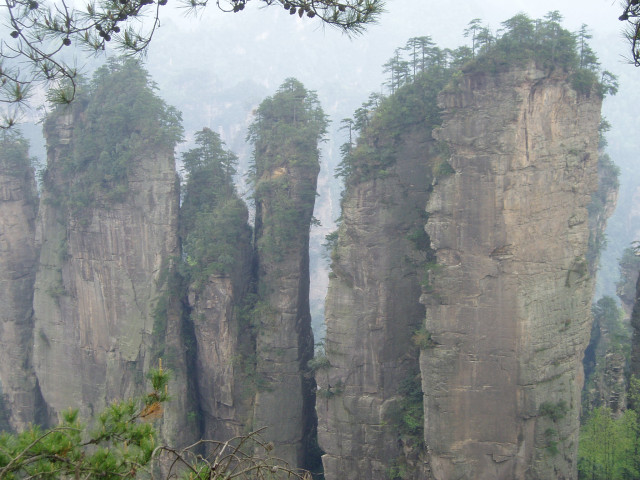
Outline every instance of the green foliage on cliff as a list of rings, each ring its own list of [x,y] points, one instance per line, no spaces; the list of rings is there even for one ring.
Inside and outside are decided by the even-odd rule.
[[[571,69],[578,65],[580,58],[577,51],[576,36],[561,26],[562,17],[558,11],[547,13],[544,19],[533,20],[524,13],[520,13],[501,23],[501,35],[495,36],[488,32],[487,40],[481,43],[475,54],[475,61],[467,66],[468,70],[493,72],[505,70],[514,66],[523,66],[533,60],[539,66],[543,68],[563,68],[567,70]]]
[[[544,402],[540,405],[538,413],[540,416],[547,417],[554,422],[558,421],[564,417],[568,411],[567,402],[563,400],[556,403],[548,402]]]
[[[544,447],[547,454],[555,457],[560,451],[558,445],[564,440],[559,436],[557,423],[565,417],[568,411],[568,406],[566,401],[562,400],[555,403],[546,401],[539,406],[538,413],[540,417],[548,419],[546,425],[547,427],[544,431]]]
[[[319,143],[325,135],[328,122],[315,93],[306,89],[299,81],[290,78],[283,83],[275,95],[264,100],[256,111],[256,117],[249,129],[248,139],[254,146],[253,162],[249,177],[254,189],[254,199],[256,203],[256,245],[259,252],[269,256],[270,261],[278,262],[284,259],[289,246],[298,244],[300,240],[308,235],[316,193],[316,177],[319,170]]]
[[[415,458],[424,448],[424,417],[423,394],[421,380],[421,375],[419,371],[412,371],[401,382],[397,392],[399,399],[389,410],[388,415],[389,423],[398,435],[398,441],[402,448],[403,454],[394,460],[388,470],[387,475],[390,480],[396,480],[416,478],[415,465],[412,465],[407,461],[408,457]]]
[[[3,130],[0,134],[0,174],[20,178],[32,174],[32,170],[31,159],[28,154],[29,148],[29,142],[16,130]]]
[[[415,445],[423,445],[424,420],[423,397],[421,378],[421,374],[417,373],[407,377],[400,385],[398,392],[402,397],[399,403],[399,407],[398,430],[401,436],[408,437]]]
[[[138,61],[130,58],[112,59],[96,71],[91,81],[79,93],[78,102],[71,107],[60,107],[49,116],[45,125],[50,142],[57,138],[56,121],[62,116],[73,112],[73,131],[71,145],[57,160],[56,170],[64,181],[52,182],[48,171],[42,176],[46,186],[53,193],[53,197],[67,208],[72,215],[77,216],[88,209],[122,201],[127,194],[129,177],[140,159],[158,152],[171,154],[176,144],[182,138],[181,115],[175,108],[169,106],[155,93],[156,87]]]
[[[344,120],[350,131],[350,141],[342,147],[343,158],[336,171],[336,176],[345,178],[348,183],[355,183],[374,178],[380,178],[389,174],[388,169],[395,164],[397,151],[402,135],[414,129],[419,129],[429,136],[432,129],[440,124],[440,109],[437,104],[437,96],[451,78],[452,70],[447,66],[439,49],[434,47],[425,55],[424,70],[416,68],[416,75],[410,74],[404,80],[394,80],[394,93],[387,97],[373,95],[355,112],[354,119]],[[356,132],[359,136],[355,139]]]
[[[559,69],[569,74],[574,89],[585,96],[593,93],[601,95],[615,94],[618,87],[615,76],[601,69],[595,54],[587,43],[591,37],[585,24],[575,34],[561,27],[562,16],[555,10],[541,19],[534,20],[521,13],[503,22],[497,34],[493,32],[478,19],[472,20],[464,33],[471,41],[471,47],[464,46],[456,49],[438,48],[429,36],[415,37],[408,40],[405,46],[396,49],[393,56],[383,67],[388,80],[384,83],[391,95],[372,94],[354,113],[353,118],[342,120],[343,130],[348,131],[348,141],[341,147],[342,161],[336,170],[336,176],[345,178],[348,183],[383,177],[389,174],[388,170],[395,162],[396,149],[400,135],[418,126],[428,132],[440,124],[437,96],[445,88],[455,90],[465,75],[494,74],[518,67],[522,68],[533,62],[537,67],[548,72]],[[434,167],[434,177],[444,176],[454,173],[444,152],[443,157]]]
[[[264,100],[255,112],[255,119],[249,128],[247,138],[254,146],[254,161],[251,178],[256,183],[264,173],[285,165],[296,165],[317,166],[319,157],[318,142],[325,136],[328,122],[315,92],[307,90],[302,83],[293,78],[288,78],[279,88],[275,95]]]
[[[570,73],[573,87],[579,93],[588,95],[594,92],[600,95],[615,94],[618,87],[616,77],[607,71],[601,71],[597,57],[587,42],[591,37],[587,26],[583,24],[578,32],[571,32],[560,26],[563,18],[558,11],[551,11],[542,19],[532,19],[522,12],[501,23],[500,35],[493,36],[487,27],[482,27],[477,19],[471,22],[476,22],[474,36],[477,46],[474,52],[474,59],[462,69],[467,73],[478,72],[495,73],[534,62],[537,67],[547,71],[561,69]]]
[[[179,230],[182,241],[184,262],[180,270],[197,291],[211,274],[227,275],[234,271],[243,252],[242,247],[250,244],[251,230],[248,224],[248,211],[243,201],[238,197],[233,182],[237,157],[226,149],[218,134],[207,128],[196,133],[196,147],[183,154],[184,169],[187,180],[184,187],[184,194],[180,214]]]

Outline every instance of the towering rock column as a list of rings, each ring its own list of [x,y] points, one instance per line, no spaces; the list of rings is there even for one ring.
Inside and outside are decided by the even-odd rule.
[[[188,298],[193,339],[192,345],[193,375],[192,381],[197,391],[198,408],[192,422],[199,418],[202,438],[224,440],[246,433],[252,417],[253,391],[247,379],[255,362],[249,318],[240,314],[246,310],[245,297],[252,284],[252,231],[248,224],[248,211],[232,183],[237,157],[227,150],[219,135],[206,127],[195,134],[197,147],[183,154],[186,178],[180,214],[180,233],[182,241],[184,263],[181,270],[188,280]]]
[[[314,406],[315,382],[307,370],[307,363],[312,358],[314,346],[309,305],[309,232],[315,201],[319,159],[318,142],[324,132],[326,121],[314,94],[306,90],[297,80],[289,79],[280,88],[277,94],[262,103],[250,134],[255,146],[255,172],[257,275],[257,303],[252,314],[256,334],[254,428],[269,427],[264,435],[276,445],[275,455],[283,458],[293,466],[311,466],[310,445],[316,422]]]
[[[89,99],[76,105],[72,112],[55,114],[47,121],[48,163],[36,235],[41,245],[40,263],[36,278],[34,302],[35,325],[34,366],[44,398],[54,421],[56,413],[69,407],[78,407],[85,418],[94,415],[111,401],[141,394],[148,389],[146,374],[160,356],[164,357],[164,365],[174,371],[174,382],[186,381],[181,365],[180,330],[173,318],[166,297],[171,258],[178,255],[177,222],[179,195],[173,152],[176,131],[180,129],[176,119],[147,85],[145,72],[133,60],[104,67]],[[173,398],[172,411],[184,416],[188,410],[183,400],[184,387],[170,384]],[[172,438],[184,431],[168,411],[164,418],[168,435]]]
[[[33,337],[33,324],[32,305],[37,253],[35,245],[35,219],[38,202],[34,174],[28,155],[28,144],[18,136],[6,132],[0,146],[0,423],[3,411],[7,415],[8,427],[21,431],[30,423],[39,420],[38,403],[38,392],[35,376],[31,367],[31,356]]]
[[[421,361],[425,399],[425,438],[435,479],[477,479],[576,478],[576,468],[583,352],[589,339],[593,286],[586,259],[589,233],[587,207],[597,182],[597,152],[601,97],[576,93],[566,75],[556,71],[549,75],[532,67],[493,75],[479,73],[463,75],[457,89],[441,95],[445,121],[436,138],[449,146],[454,174],[436,186],[427,207],[429,218],[426,227],[442,269],[431,274],[432,294],[422,296],[426,307],[426,326],[434,345],[422,350]]]
[[[428,254],[428,239],[424,233],[424,209],[431,185],[431,161],[437,157],[433,140],[420,128],[404,134],[396,153],[397,161],[383,178],[352,182],[343,201],[342,218],[337,244],[332,253],[332,275],[327,296],[325,313],[327,329],[325,344],[326,358],[323,363],[316,360],[318,428],[320,446],[324,451],[323,462],[326,479],[347,479],[386,480],[394,468],[408,472],[406,478],[424,478],[415,464],[422,449],[421,383],[418,362],[419,350],[413,339],[424,318],[424,308],[419,302],[424,270]],[[419,423],[413,430],[405,422],[406,414]]]
[[[160,278],[167,271],[169,258],[177,253],[177,223],[178,193],[172,152],[149,149],[144,158],[140,158],[129,182],[130,193],[127,200],[95,208],[81,222],[69,217],[56,206],[50,192],[44,191],[38,226],[38,240],[42,242],[40,266],[36,279],[34,306],[36,316],[34,362],[45,400],[54,412],[73,406],[80,406],[85,413],[94,414],[109,401],[137,394],[146,388],[144,375],[151,363],[154,325],[154,306],[166,285]],[[47,140],[65,143],[64,129],[73,130],[73,116],[59,117]],[[53,182],[65,182],[55,164],[61,148],[49,148],[49,173]]]

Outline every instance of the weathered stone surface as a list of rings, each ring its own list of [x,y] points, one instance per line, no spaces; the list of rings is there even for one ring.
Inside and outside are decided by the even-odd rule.
[[[143,393],[147,387],[146,373],[151,365],[154,347],[165,344],[167,327],[158,326],[154,335],[154,306],[166,287],[166,277],[171,257],[177,256],[177,211],[179,203],[173,152],[150,145],[143,158],[137,158],[128,180],[128,192],[124,201],[93,207],[80,219],[69,216],[45,188],[37,222],[37,238],[41,245],[40,265],[37,273],[34,300],[35,330],[33,365],[45,400],[53,415],[70,406],[79,407],[83,415],[92,416],[110,401]],[[58,167],[61,156],[70,154],[74,124],[82,119],[71,114],[55,118],[56,124],[47,129],[49,147],[48,156],[48,180],[62,189],[70,179],[63,177]],[[169,358],[164,363],[174,368]],[[175,393],[179,397],[182,393],[179,388]]]
[[[6,157],[0,164],[0,403],[5,405],[9,427],[20,431],[38,418],[38,399],[36,379],[31,366],[31,351],[33,326],[32,305],[37,253],[35,245],[35,219],[37,207],[37,195],[33,169],[29,165],[29,160],[25,151],[24,164],[19,167],[8,163]]]
[[[194,378],[197,388],[198,401],[202,431],[202,438],[222,440],[232,438],[246,432],[251,420],[252,387],[248,384],[245,376],[246,360],[252,358],[252,349],[250,333],[247,325],[242,324],[239,314],[239,308],[248,290],[251,278],[251,264],[252,252],[249,238],[238,239],[242,244],[239,264],[231,276],[211,276],[206,284],[199,291],[191,289],[189,295],[189,303],[192,309],[191,316],[196,352]]]
[[[397,153],[397,162],[386,177],[365,181],[349,188],[343,203],[342,220],[337,247],[332,255],[332,275],[326,302],[326,355],[329,363],[316,371],[318,386],[317,402],[319,443],[324,452],[323,461],[326,479],[387,479],[393,464],[407,464],[404,448],[410,452],[415,445],[404,445],[399,433],[398,402],[400,385],[418,373],[418,348],[412,341],[413,334],[419,329],[424,317],[424,308],[419,302],[426,252],[419,250],[411,239],[423,238],[424,209],[431,186],[430,160],[434,157],[434,142],[422,134],[406,134]],[[419,478],[424,478],[418,467],[408,468]]]
[[[640,275],[636,282],[636,298],[630,319],[630,323],[632,330],[631,359],[630,357],[630,374],[640,378]]]
[[[432,294],[425,298],[427,327],[436,345],[423,351],[420,358],[425,396],[425,435],[433,476],[438,479],[576,478],[576,467],[583,351],[589,339],[593,282],[589,275],[586,260],[588,237],[587,206],[596,187],[596,170],[600,97],[577,95],[564,75],[529,68],[491,76],[477,73],[463,77],[458,90],[441,95],[445,120],[436,137],[449,145],[454,175],[436,185],[427,207],[429,218],[426,227],[442,268],[431,276]]]
[[[255,378],[257,391],[254,398],[253,429],[268,427],[265,436],[276,445],[275,455],[296,466],[307,465],[308,436],[315,429],[314,392],[315,384],[307,373],[307,362],[312,358],[314,345],[309,304],[309,228],[313,212],[319,165],[292,165],[288,162],[295,157],[295,152],[283,151],[284,164],[274,165],[263,173],[261,180],[277,182],[277,187],[261,196],[256,205],[256,234],[258,271],[257,275],[259,303],[254,315],[257,322]],[[283,213],[279,197],[286,190],[288,210]],[[269,244],[260,243],[268,235]]]

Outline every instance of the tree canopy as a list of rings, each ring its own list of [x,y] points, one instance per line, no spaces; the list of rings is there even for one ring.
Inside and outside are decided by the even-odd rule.
[[[8,26],[0,41],[0,103],[5,105],[5,115],[0,127],[8,128],[14,124],[20,108],[40,86],[44,86],[56,92],[55,99],[60,102],[69,102],[74,99],[80,73],[69,59],[68,50],[75,47],[93,53],[100,53],[110,48],[128,55],[144,54],[159,24],[167,0],[96,0],[88,2],[82,7],[69,0],[7,0],[2,18]],[[283,8],[293,15],[315,19],[326,25],[334,26],[348,33],[360,33],[367,24],[375,22],[383,9],[384,0],[215,0],[215,5],[224,12],[240,13],[249,2]],[[180,0],[189,11],[198,10],[207,6],[210,0]]]
[[[312,213],[316,191],[315,179],[320,168],[320,153],[318,145],[325,135],[328,123],[315,92],[306,89],[301,82],[293,78],[287,78],[275,95],[264,100],[255,112],[255,119],[249,128],[247,138],[254,146],[253,162],[249,178],[254,188],[254,199],[259,212],[265,204],[270,206],[264,210],[269,212],[269,223],[264,225],[257,214],[256,228],[259,233],[257,245],[259,251],[265,254],[272,254],[275,262],[283,260],[288,247],[296,242],[304,233]],[[305,186],[300,188],[292,186],[292,177]],[[304,212],[308,206],[312,206],[310,212]]]
[[[582,25],[578,32],[570,32],[561,26],[562,17],[558,11],[548,12],[543,19],[532,19],[525,14],[520,13],[502,22],[499,31],[493,32],[477,18],[470,21],[463,34],[472,44],[454,49],[437,47],[430,36],[411,37],[403,47],[396,48],[393,56],[382,66],[387,79],[383,85],[391,95],[375,93],[355,111],[353,117],[342,121],[342,129],[348,134],[348,142],[341,146],[342,160],[336,171],[336,176],[344,177],[347,182],[384,176],[395,161],[395,143],[402,132],[419,125],[430,130],[440,123],[440,110],[436,97],[445,86],[454,84],[464,73],[483,72],[491,74],[532,62],[539,68],[549,71],[562,69],[569,74],[576,92],[587,95],[593,93],[601,95],[615,94],[618,87],[616,77],[609,72],[601,70],[597,57],[587,42],[591,37],[587,25]],[[434,175],[439,176],[451,173],[450,167],[444,162],[435,168]]]
[[[14,131],[4,131],[0,133],[0,164],[2,167],[2,171],[14,177],[20,177],[30,172],[32,168],[31,164],[31,160],[28,154],[29,148],[29,142],[22,136],[20,132]]]
[[[163,417],[163,405],[170,400],[167,390],[169,374],[159,366],[148,374],[153,390],[140,398],[111,402],[89,426],[81,422],[77,410],[70,409],[61,413],[61,422],[55,427],[44,430],[36,426],[18,434],[0,433],[0,479],[7,480],[29,479],[82,479],[99,478],[107,480],[159,479],[208,480],[222,479],[253,480],[291,479],[306,480],[311,478],[307,472],[292,469],[282,461],[271,456],[272,445],[262,439],[259,431],[224,441],[202,440],[183,448],[170,447],[160,444],[154,422]],[[207,449],[208,455],[202,455],[203,448]]]
[[[217,133],[207,127],[196,133],[196,147],[183,154],[184,170],[187,177],[182,205],[180,211],[180,235],[182,239],[185,262],[182,266],[182,272],[195,289],[200,288],[211,274],[229,274],[237,263],[242,252],[240,246],[250,244],[251,230],[247,223],[248,215],[247,208],[237,194],[233,182],[237,157],[227,149]]]
[[[128,190],[128,178],[140,157],[148,150],[150,145],[172,153],[176,143],[182,139],[181,114],[155,94],[156,87],[138,60],[130,58],[111,59],[94,73],[93,79],[79,90],[78,102],[70,107],[62,106],[47,117],[45,130],[55,129],[57,116],[69,114],[69,107],[73,113],[81,113],[81,119],[74,124],[73,139],[68,154],[59,156],[60,170],[65,179],[63,188],[51,178],[51,172],[47,169],[43,174],[44,185],[54,194],[56,201],[62,202],[74,216],[98,204],[102,200],[121,201]],[[52,135],[49,141],[54,142],[56,137]]]
[[[275,95],[264,100],[255,112],[255,119],[249,128],[247,138],[255,147],[254,160],[255,178],[258,179],[264,171],[281,164],[285,161],[290,164],[307,165],[318,165],[318,143],[325,135],[328,123],[315,92],[306,89],[301,82],[293,78],[287,78],[279,88]],[[285,151],[291,154],[287,156],[281,154]]]

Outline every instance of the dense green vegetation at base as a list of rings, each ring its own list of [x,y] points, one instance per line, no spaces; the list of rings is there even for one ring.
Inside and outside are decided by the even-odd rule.
[[[157,89],[139,61],[129,58],[111,59],[96,71],[91,81],[79,88],[77,101],[71,106],[60,107],[48,117],[45,126],[50,142],[58,139],[53,132],[59,118],[70,113],[74,118],[71,147],[62,153],[57,160],[56,170],[65,182],[52,182],[48,170],[43,173],[44,184],[52,194],[51,201],[59,202],[74,216],[79,217],[89,209],[123,201],[128,191],[129,176],[141,159],[149,155],[151,149],[172,154],[174,147],[182,139],[181,115],[175,108],[168,106],[156,93]]]
[[[620,414],[616,415],[607,407],[599,407],[593,410],[586,419],[580,431],[579,458],[578,464],[579,478],[586,480],[623,480],[640,478],[640,418],[638,410],[640,406],[640,380],[632,376],[629,387],[629,408]]]

